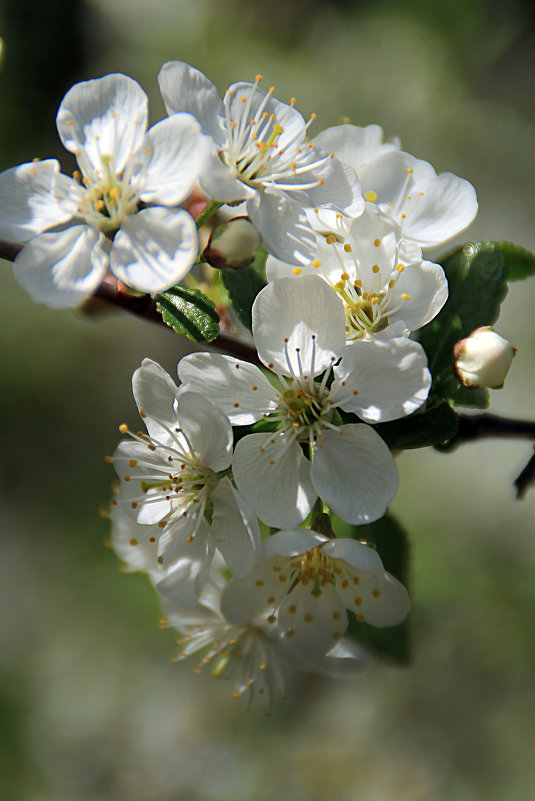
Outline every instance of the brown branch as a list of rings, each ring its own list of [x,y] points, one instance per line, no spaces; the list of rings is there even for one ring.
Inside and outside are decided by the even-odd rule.
[[[514,486],[516,487],[516,495],[517,499],[523,499],[525,496],[528,489],[535,484],[535,453],[534,453],[525,467],[514,482]]]
[[[468,415],[458,414],[459,428],[457,434],[451,443],[453,447],[476,440],[487,438],[520,438],[535,439],[535,422],[531,421],[510,419],[487,413]]]
[[[102,304],[118,307],[137,317],[162,326],[171,331],[173,330],[163,321],[161,314],[157,310],[154,299],[150,294],[139,295],[131,294],[123,283],[111,275],[106,275],[95,292],[85,303],[82,308],[86,313],[91,314]],[[209,345],[236,357],[257,365],[261,365],[255,348],[235,337],[223,334],[219,334]],[[17,255],[22,249],[22,245],[0,240],[0,257],[13,262]]]

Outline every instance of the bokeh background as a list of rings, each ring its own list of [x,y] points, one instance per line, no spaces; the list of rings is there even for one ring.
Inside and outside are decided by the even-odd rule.
[[[409,668],[380,666],[350,683],[303,676],[271,717],[245,712],[230,696],[228,685],[171,663],[173,636],[158,627],[159,609],[153,592],[143,576],[121,574],[116,556],[106,547],[108,525],[98,512],[108,498],[113,472],[103,461],[117,443],[119,422],[137,423],[129,379],[143,357],[150,356],[173,373],[182,343],[174,335],[118,313],[89,319],[73,312],[58,313],[33,305],[14,281],[9,263],[1,262],[0,318],[1,375],[0,748],[0,785],[6,801],[317,801],[493,801],[534,797],[535,706],[535,491],[517,503],[511,484],[531,455],[529,442],[486,441],[446,455],[430,451],[406,452],[399,460],[401,487],[393,506],[412,542],[413,660]],[[414,0],[377,2],[301,0],[150,0],[1,0],[0,33],[4,40],[0,81],[0,169],[37,156],[60,156],[66,172],[73,168],[55,135],[54,117],[63,94],[75,81],[119,70],[139,80],[151,97],[152,122],[165,115],[155,79],[162,62],[176,57],[200,67],[224,90],[229,83],[262,73],[283,101],[294,94],[303,113],[317,112],[316,132],[347,117],[357,124],[379,123],[412,153],[469,179],[477,188],[481,208],[469,239],[511,239],[535,251],[535,114],[535,20],[527,2],[488,0]],[[492,412],[533,419],[535,387],[535,279],[511,288],[497,328],[519,348],[505,391],[492,393]]]

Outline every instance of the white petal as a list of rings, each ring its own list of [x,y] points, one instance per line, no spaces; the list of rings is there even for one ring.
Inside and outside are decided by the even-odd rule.
[[[189,542],[186,531],[181,531],[167,557],[173,561],[167,572],[165,578],[156,585],[156,589],[163,595],[181,605],[188,606],[195,604],[208,578],[210,567],[214,554],[214,545],[207,526],[202,524],[193,539]]]
[[[289,184],[296,182],[296,190],[287,191],[289,195],[303,205],[312,207],[327,205],[332,208],[342,211],[350,217],[357,217],[364,211],[365,201],[361,193],[361,187],[356,174],[350,167],[335,159],[331,159],[323,165],[321,169],[308,173],[306,177],[313,181],[317,176],[323,182],[317,186],[307,190],[299,191],[298,186],[301,176],[297,175],[292,179],[287,179]],[[310,157],[321,158],[328,154],[311,150]]]
[[[169,115],[179,112],[189,112],[198,120],[204,132],[213,138],[217,145],[222,146],[226,139],[226,132],[223,124],[224,116],[223,102],[214,84],[200,71],[183,62],[171,61],[164,64],[158,76],[159,86]]]
[[[305,586],[300,583],[285,597],[280,607],[278,615],[279,626],[283,633],[285,645],[305,658],[314,660],[329,651],[341,637],[347,627],[348,622],[345,604],[333,586],[328,584],[318,591],[313,582]]]
[[[342,537],[326,542],[322,548],[322,552],[330,557],[344,561],[351,567],[359,571],[372,574],[377,581],[381,581],[385,573],[383,563],[377,551],[362,543],[347,537]]]
[[[176,114],[157,123],[148,130],[138,153],[134,157],[131,169],[134,177],[132,182],[138,190],[139,196],[144,202],[167,205],[176,205],[186,198],[196,183],[206,158],[207,150],[207,140],[201,133],[199,124],[190,114]]]
[[[268,559],[275,555],[291,557],[297,556],[315,548],[328,542],[327,538],[315,531],[308,529],[301,528],[291,531],[280,531],[263,541],[262,554],[262,559]]]
[[[436,247],[447,242],[467,228],[475,218],[478,208],[476,192],[469,182],[450,173],[444,173],[421,182],[416,181],[411,193],[411,201],[406,198],[400,211],[407,215],[402,222],[403,237],[412,239],[424,248]]]
[[[247,576],[253,568],[257,560],[261,546],[261,538],[260,531],[256,518],[245,502],[232,486],[228,478],[224,477],[211,495],[214,508],[211,526],[213,538],[227,565],[235,577]]]
[[[262,521],[268,525],[280,528],[291,528],[299,525],[308,514],[317,495],[310,481],[310,464],[305,458],[297,442],[289,442],[288,435],[279,430],[271,434],[252,434],[246,436],[238,442],[235,449],[233,463],[233,474],[238,489]]]
[[[133,393],[141,416],[151,437],[161,443],[172,444],[172,438],[169,432],[176,425],[177,395],[177,386],[167,372],[157,363],[149,359],[144,359],[141,367],[134,372],[132,380]]]
[[[266,365],[274,365],[275,369],[285,375],[300,375],[299,358],[304,375],[317,376],[339,358],[345,347],[345,318],[342,304],[334,291],[318,276],[304,276],[298,280],[291,278],[282,278],[272,282],[262,289],[255,299],[252,310],[252,330],[259,356]]]
[[[257,190],[244,183],[236,177],[236,171],[228,167],[221,159],[217,150],[213,148],[208,151],[204,167],[199,179],[202,189],[207,196],[221,202],[230,203],[234,206],[239,202],[255,198]]]
[[[124,283],[141,292],[155,293],[164,291],[182,280],[190,270],[197,256],[198,242],[195,221],[185,210],[168,209],[163,207],[154,207],[141,210],[133,215],[128,216],[115,236],[111,252],[111,270]]]
[[[247,204],[248,213],[261,236],[266,249],[276,257],[289,263],[298,265],[307,263],[314,258],[316,247],[316,237],[309,224],[301,205],[275,192],[262,191],[256,193],[255,197]]]
[[[347,638],[343,638],[323,657],[309,662],[308,670],[315,672],[334,678],[351,678],[364,670],[374,662],[372,655],[364,648],[354,641]],[[303,665],[298,669],[307,670],[307,666]]]
[[[104,236],[85,225],[74,225],[60,232],[44,233],[29,242],[17,256],[14,265],[14,272],[17,280],[34,301],[43,303],[52,308],[68,308],[76,306],[93,293],[99,284],[106,270],[108,258],[103,246]]]
[[[78,184],[72,179],[59,173],[59,163],[55,160],[50,160],[27,163],[6,170],[0,173],[0,238],[22,243],[49,228],[66,222],[76,214],[82,192]]]
[[[448,283],[444,271],[440,265],[427,261],[423,261],[418,264],[409,264],[399,277],[392,293],[392,304],[401,306],[398,311],[390,316],[390,321],[401,320],[413,331],[417,330],[435,317],[448,299]],[[408,300],[402,296],[408,296]]]
[[[327,431],[319,442],[314,456],[310,477],[319,496],[344,521],[358,525],[374,521],[381,517],[397,491],[398,481],[397,471],[392,454],[382,439],[370,426],[356,424],[342,426],[335,431]]]
[[[179,395],[177,418],[183,433],[188,439],[193,449],[198,455],[199,462],[203,467],[207,467],[217,472],[226,469],[230,464],[232,456],[233,435],[231,426],[227,417],[212,403],[205,396],[195,392],[182,391]]]
[[[267,560],[258,564],[249,575],[243,578],[232,578],[223,589],[221,596],[221,612],[229,622],[240,624],[247,623],[274,610],[287,591],[287,585],[278,581],[278,574],[272,570],[278,560]]]
[[[273,387],[257,367],[229,356],[207,353],[194,353],[185,357],[179,362],[178,369],[179,378],[183,383],[185,391],[193,391],[202,394],[208,392],[210,399],[230,420],[233,425],[248,425],[261,419],[267,412],[275,410],[278,402],[278,396]]]
[[[343,124],[326,129],[315,138],[312,142],[326,150],[334,152],[337,158],[349,165],[357,172],[365,166],[384,154],[393,150],[399,149],[396,144],[384,142],[384,136],[382,128],[378,125],[370,125],[363,128],[348,124]]]
[[[111,541],[113,548],[119,557],[127,564],[129,572],[139,570],[149,573],[154,580],[159,573],[157,561],[157,540],[161,531],[157,526],[144,526],[135,522],[127,512],[122,504],[111,505]]]
[[[274,116],[275,120],[283,129],[277,141],[279,149],[283,149],[291,142],[294,147],[303,141],[306,133],[305,123],[303,117],[297,109],[280,101],[271,94],[266,92],[258,86],[248,82],[237,82],[229,87],[225,96],[225,100],[229,105],[231,120],[240,121],[243,117],[245,109],[250,108],[246,120],[256,118],[259,107],[263,105],[263,112]]]
[[[347,411],[352,411],[368,422],[382,422],[399,418],[411,414],[425,402],[431,385],[431,376],[427,368],[427,357],[421,345],[403,336],[392,339],[361,340],[347,349],[340,364],[334,368],[335,380],[331,388],[331,400]]]
[[[111,74],[100,78],[75,84],[65,95],[59,109],[56,122],[60,137],[65,147],[77,155],[81,150],[81,156],[88,160],[93,169],[101,174],[103,170],[102,156],[111,157],[113,171],[118,174],[123,170],[129,158],[140,147],[145,133],[148,111],[148,97],[136,81],[122,74]]]

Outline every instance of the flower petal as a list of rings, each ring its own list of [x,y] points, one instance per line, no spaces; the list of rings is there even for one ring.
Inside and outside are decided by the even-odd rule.
[[[114,173],[121,173],[129,158],[141,145],[145,132],[148,114],[148,98],[139,84],[130,77],[120,74],[110,74],[101,78],[77,83],[65,95],[59,109],[56,122],[60,137],[66,149],[80,156],[79,162],[84,169],[88,167],[103,175],[103,156],[110,157]]]
[[[160,365],[150,359],[146,358],[134,373],[132,379],[133,394],[141,416],[144,421],[150,436],[160,443],[170,445],[173,441],[170,432],[176,424],[177,416],[177,395],[178,389],[174,381]]]
[[[195,392],[182,391],[179,395],[177,419],[183,434],[191,444],[192,449],[198,454],[198,461],[203,467],[207,467],[217,472],[226,469],[231,464],[233,439],[232,429],[228,419],[220,410],[203,395]]]
[[[336,431],[327,430],[318,443],[312,465],[310,477],[319,496],[344,521],[359,525],[374,521],[381,517],[397,491],[398,481],[397,470],[391,452],[378,434],[368,425],[350,424],[339,427]]]
[[[85,225],[74,225],[60,232],[44,233],[29,242],[17,256],[14,265],[14,272],[17,280],[34,301],[43,303],[52,308],[70,308],[78,305],[90,295],[98,286],[106,270],[108,256],[103,246],[105,240],[103,235]]]
[[[390,321],[401,320],[413,331],[417,330],[434,318],[444,305],[448,297],[448,283],[444,271],[441,266],[429,261],[423,261],[416,264],[408,264],[398,280],[392,293],[392,305],[400,305],[399,310],[390,315]]]
[[[307,659],[316,659],[332,649],[347,628],[348,622],[345,603],[331,583],[318,590],[312,582],[306,585],[299,582],[295,587],[283,600],[279,608],[278,619],[279,626],[283,634],[285,645]]]
[[[313,259],[316,251],[316,237],[309,224],[306,216],[301,205],[275,192],[259,191],[247,205],[248,213],[261,236],[266,249],[276,257],[291,264],[305,264]]]
[[[339,358],[345,347],[345,319],[343,307],[335,292],[318,276],[304,276],[298,280],[291,278],[282,278],[272,282],[262,289],[255,299],[252,310],[252,330],[259,356],[266,365],[271,366],[284,375],[298,375],[302,372],[309,376],[319,375]]]
[[[382,128],[378,125],[372,125],[361,127],[349,124],[342,124],[327,129],[322,132],[313,140],[314,144],[334,153],[337,158],[352,167],[357,173],[366,165],[374,161],[383,154],[400,148],[396,143],[385,142]]]
[[[171,61],[164,64],[158,76],[158,81],[168,114],[173,114],[179,112],[189,112],[199,121],[204,133],[212,137],[217,145],[222,146],[226,140],[226,132],[223,124],[224,118],[223,101],[215,85],[200,71],[183,62],[177,61]]]
[[[212,535],[216,545],[232,573],[236,578],[248,575],[255,565],[261,546],[261,538],[260,531],[256,518],[243,499],[233,487],[228,478],[224,477],[211,495],[214,508],[211,526]]]
[[[305,458],[298,444],[290,439],[287,433],[280,431],[270,434],[249,434],[239,441],[235,449],[233,463],[233,473],[237,488],[261,520],[268,525],[280,528],[291,528],[299,525],[308,514],[317,495],[310,481],[310,464]]]
[[[164,596],[173,600],[180,605],[191,606],[195,604],[208,578],[215,548],[207,525],[202,523],[193,539],[188,539],[189,528],[185,528],[176,538],[172,548],[166,554],[167,558],[173,562],[167,570],[166,576],[156,585],[156,589]]]
[[[340,364],[334,368],[335,380],[331,388],[331,400],[345,410],[354,412],[368,422],[382,422],[396,419],[411,414],[424,403],[428,395],[432,380],[427,365],[427,357],[421,345],[405,337],[390,339],[361,340],[346,350]]]
[[[193,391],[205,395],[208,387],[209,395],[214,404],[220,408],[222,412],[228,416],[233,425],[248,425],[260,420],[265,414],[276,409],[278,396],[271,384],[257,367],[229,356],[209,353],[194,353],[186,356],[179,362],[178,369],[179,378],[183,383],[184,391]]]
[[[157,561],[157,540],[161,531],[157,526],[147,526],[136,523],[121,504],[111,505],[111,543],[117,555],[125,562],[128,571],[145,571],[155,580],[159,573]]]
[[[145,209],[127,217],[114,239],[111,251],[111,270],[119,279],[140,292],[157,293],[165,290],[182,280],[192,267],[198,252],[198,239],[194,220],[186,211],[159,207]]]
[[[45,230],[68,221],[77,213],[82,191],[77,183],[72,179],[59,173],[59,163],[54,159],[23,164],[6,170],[0,173],[0,238],[22,243]]]
[[[197,180],[205,161],[207,152],[207,139],[202,135],[199,123],[190,114],[176,114],[157,123],[148,130],[140,149],[133,160],[131,169],[140,198],[146,203],[153,203],[167,205],[176,205],[186,198],[191,191]]]

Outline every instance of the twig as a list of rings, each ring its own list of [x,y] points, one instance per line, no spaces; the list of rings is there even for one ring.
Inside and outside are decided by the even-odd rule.
[[[99,301],[109,305],[116,306],[140,318],[162,326],[171,331],[172,330],[163,320],[161,315],[158,311],[153,297],[149,294],[139,295],[134,295],[129,292],[123,283],[111,275],[106,275],[93,295],[86,301],[85,308],[89,314],[92,310],[92,306],[97,305]],[[221,334],[208,344],[231,355],[257,365],[261,365],[255,348],[232,336]],[[13,262],[18,254],[22,249],[22,245],[0,240],[0,257]]]
[[[454,447],[475,440],[487,438],[531,438],[535,440],[535,422],[531,421],[510,419],[487,413],[470,415],[458,414],[459,428],[457,434],[450,444]]]
[[[516,487],[516,495],[517,499],[523,499],[525,496],[528,489],[535,484],[535,453],[534,453],[525,468],[521,472],[514,482],[514,486]]]

